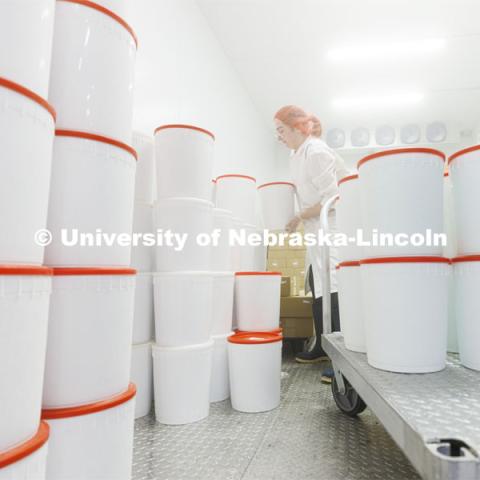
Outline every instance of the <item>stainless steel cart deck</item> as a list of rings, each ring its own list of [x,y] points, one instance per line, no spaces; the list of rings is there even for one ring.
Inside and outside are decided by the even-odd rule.
[[[352,352],[346,349],[341,333],[331,333],[330,274],[329,247],[323,247],[323,327],[322,346],[332,360],[335,376],[332,389],[337,404],[341,410],[354,415],[362,411],[366,404],[374,413],[423,478],[427,480],[480,480],[480,373],[461,366],[456,356],[449,355],[446,369],[441,372],[426,374],[400,374],[378,370],[369,365],[365,354]],[[325,203],[321,213],[321,223],[324,231],[328,232],[328,211],[338,197],[333,197]]]
[[[345,348],[342,335],[337,332],[322,337],[322,345],[331,359],[337,374],[341,373],[374,413],[420,474],[424,479],[443,479],[476,480],[480,479],[480,374],[462,367],[455,356],[449,356],[447,367],[444,371],[432,374],[399,374],[378,370],[368,365],[365,354],[351,352]]]

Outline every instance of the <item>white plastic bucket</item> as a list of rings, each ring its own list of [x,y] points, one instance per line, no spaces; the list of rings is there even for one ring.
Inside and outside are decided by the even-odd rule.
[[[135,396],[135,386],[131,383],[126,391],[99,402],[77,407],[57,409],[43,410],[42,416],[48,423],[50,427],[50,433],[47,464],[47,480],[121,479],[131,479],[134,426]]]
[[[43,264],[44,247],[37,244],[34,240],[37,231],[46,228],[51,165],[51,158],[55,124],[55,112],[51,106],[35,94],[21,86],[3,78],[0,78],[0,118],[0,130],[2,134],[2,170],[0,190],[0,231],[5,233],[0,236],[0,263]],[[12,53],[6,57],[17,55]]]
[[[449,157],[449,169],[450,177],[453,187],[454,211],[457,239],[458,255],[474,255],[480,253],[480,224],[478,220],[478,212],[477,207],[480,202],[480,191],[478,187],[478,181],[480,178],[480,145],[462,150]]]
[[[447,244],[444,248],[443,255],[448,258],[455,258],[458,254],[454,209],[453,188],[451,180],[448,173],[444,173],[444,227],[447,238]],[[455,316],[454,293],[454,283],[452,274],[449,289],[449,307],[448,330],[448,341],[447,346],[448,352],[454,353],[458,353],[459,349],[458,345],[457,324]]]
[[[238,329],[251,332],[258,331],[266,331],[275,329],[279,327],[280,307],[281,273],[275,272],[237,272],[235,275],[235,312]]]
[[[212,327],[213,281],[212,272],[171,272],[167,273],[153,273],[154,294],[155,336],[157,345],[163,347],[174,347],[205,343],[210,339]]]
[[[246,175],[232,174],[217,176],[216,183],[216,207],[228,210],[232,212],[233,216],[238,218],[247,223],[256,224],[256,182],[255,178]]]
[[[213,164],[214,140],[214,135],[207,130],[189,125],[166,125],[159,127],[155,130],[155,152],[157,179],[157,198],[182,197],[190,197],[211,201],[211,184]]]
[[[43,402],[43,408],[55,408],[76,406],[102,400],[125,390],[129,384],[135,280],[135,270],[131,269],[96,268],[70,269],[55,268],[54,273],[50,308]]]
[[[341,328],[344,337],[345,347],[352,351],[366,353],[366,348],[365,331],[363,314],[361,280],[360,263],[356,261],[341,262],[337,267],[339,308],[340,312]]]
[[[216,198],[216,179],[212,179],[211,184],[211,196],[210,200],[215,204]]]
[[[211,235],[213,226],[213,204],[205,200],[190,198],[171,198],[159,200],[154,208],[154,229],[160,230],[164,233],[168,231],[175,235],[186,236],[185,246],[182,250],[177,242],[170,245],[161,245],[156,247],[156,261],[157,271],[162,272],[189,271],[196,270],[203,271],[210,270],[211,260],[211,246],[204,246],[199,243],[198,235]]]
[[[141,272],[151,272],[155,270],[155,245],[145,244],[144,241],[139,241],[137,245],[132,245],[131,252],[131,266]],[[134,201],[133,218],[132,234],[154,234],[153,227],[153,205],[139,201]]]
[[[352,175],[343,178],[338,182],[340,198],[336,205],[336,213],[337,231],[348,236],[348,238],[356,238],[358,230],[362,228],[359,184],[358,175]],[[338,254],[340,262],[349,261],[355,261],[363,257],[364,251],[363,247],[356,245],[356,241],[345,246],[338,247]],[[364,231],[365,239],[367,238]]]
[[[421,239],[416,236],[412,239],[418,246],[409,241],[410,237],[415,234],[426,236],[429,229],[432,235],[443,233],[443,175],[445,155],[439,151],[427,148],[404,148],[382,151],[365,157],[358,162],[360,197],[362,212],[362,224],[365,231],[364,237],[368,238],[373,230],[377,230],[380,234],[403,235],[398,239],[406,245],[366,246],[362,255],[367,258],[389,256],[430,255],[442,255],[442,244],[431,245],[420,244]]]
[[[51,289],[51,270],[44,267],[12,266],[1,265],[0,270],[0,371],[1,384],[0,405],[0,453],[30,438],[37,432],[40,416],[44,369],[44,361],[47,341],[48,308]]]
[[[132,226],[136,161],[136,153],[131,147],[107,138],[80,132],[57,130],[55,138],[48,216],[48,228],[52,235],[52,241],[45,251],[45,263],[54,266],[130,266],[131,247],[128,238],[126,243],[116,241],[119,235],[131,233]],[[95,244],[98,228],[102,235],[101,244]],[[66,242],[62,240],[62,230],[66,230]],[[85,238],[82,245],[82,237],[86,233],[90,238]],[[109,235],[111,239],[104,239],[102,234]]]
[[[262,185],[258,187],[264,225],[265,228],[271,230],[284,230],[289,221],[295,216],[295,185],[289,182],[270,182]]]
[[[155,201],[154,193],[155,175],[154,146],[153,137],[142,134],[138,132],[134,132],[132,138],[132,146],[137,151],[138,159],[135,181],[135,199],[144,202],[151,204]]]
[[[368,362],[374,367],[384,370],[405,373],[425,373],[439,371],[445,367],[447,339],[448,307],[448,286],[451,270],[448,259],[441,257],[396,257],[361,260],[361,273]]]
[[[127,144],[131,141],[132,129],[133,91],[136,50],[136,38],[130,27],[118,16],[92,2],[70,0],[56,2],[55,11],[55,23],[49,96],[49,100],[58,110],[57,128],[83,131],[105,136]]]
[[[212,335],[219,335],[228,333],[232,331],[233,310],[234,288],[235,279],[233,272],[212,272],[213,280],[213,310],[212,315],[213,319],[211,331]]]
[[[210,402],[217,402],[226,400],[230,395],[229,371],[228,364],[228,347],[227,338],[232,335],[232,331],[228,333],[212,336],[214,343],[212,358],[212,365],[210,391]]]
[[[46,480],[46,470],[49,430],[48,424],[42,421],[35,435],[26,441],[6,451],[0,452],[0,480]]]
[[[230,231],[233,225],[233,218],[230,211],[214,208],[213,213],[213,229],[219,231],[218,245],[212,247],[211,256],[211,271],[232,271],[232,248],[230,245],[229,239]]]
[[[153,340],[154,336],[154,311],[153,288],[153,273],[138,273],[136,277],[133,329],[132,340],[134,344],[141,344]]]
[[[242,246],[239,241],[236,241],[236,237],[241,238],[243,226],[243,221],[237,217],[232,217],[232,227],[230,231],[230,235],[231,259],[232,271],[236,272],[238,271],[242,271]]]
[[[0,57],[0,72],[7,78],[22,85],[31,90],[43,98],[47,98],[54,23],[55,0],[12,0],[0,2],[0,43],[5,49],[9,45],[14,47],[14,54],[5,52]]]
[[[453,259],[454,271],[454,283],[455,287],[454,296],[454,314],[457,322],[458,336],[458,343],[461,363],[465,366],[472,369],[480,371],[480,297],[478,293],[478,287],[480,280],[480,255],[473,255],[469,256],[464,256]]]
[[[228,337],[228,356],[230,380],[230,386],[232,407],[238,411],[250,413],[268,411],[277,407],[280,402],[281,364],[282,336],[269,333],[257,332],[258,333],[236,334]]]
[[[204,344],[170,348],[153,346],[154,384],[154,400],[156,420],[160,423],[172,425],[192,423],[206,418],[209,414],[210,396],[210,386],[213,346],[213,339]]]
[[[257,268],[258,252],[260,246],[256,246],[252,241],[251,235],[259,233],[255,225],[247,223],[243,223],[240,228],[240,230],[245,238],[245,244],[239,246],[239,252],[240,258],[239,267],[237,271],[262,271],[262,269]]]
[[[132,345],[131,374],[131,381],[135,384],[137,391],[135,405],[135,418],[140,418],[149,414],[152,408],[153,394],[153,374],[152,347],[150,342],[140,344]]]

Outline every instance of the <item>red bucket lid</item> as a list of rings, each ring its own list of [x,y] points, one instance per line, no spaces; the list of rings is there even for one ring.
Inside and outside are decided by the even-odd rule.
[[[103,136],[80,131],[66,130],[60,129],[55,131],[55,136],[68,137],[78,138],[90,140],[99,142],[111,145],[117,147],[126,151],[132,155],[137,161],[137,152],[130,146],[122,142]],[[67,0],[61,0],[64,1],[69,1]]]
[[[168,125],[163,125],[158,127],[154,130],[154,134],[155,134],[160,131],[166,129],[188,129],[198,131],[204,133],[208,135],[214,140],[215,140],[215,135],[211,132],[203,128],[191,125],[183,124],[166,124]]]
[[[0,469],[17,462],[37,451],[46,443],[49,437],[49,425],[42,420],[36,434],[29,440],[21,444],[6,451],[0,453]]]
[[[244,271],[246,272],[235,272],[235,276],[256,276],[273,275],[277,275],[281,276],[283,274],[280,272],[269,272],[271,271],[265,272],[266,271],[258,272],[250,272]]]
[[[356,267],[360,266],[360,261],[346,261],[339,263],[336,267],[336,269],[339,269],[343,267]]]
[[[360,265],[372,264],[395,263],[445,263],[450,264],[450,259],[444,257],[426,256],[406,256],[404,257],[383,257],[366,259],[360,260]]]
[[[71,267],[73,268],[65,267],[53,267],[53,276],[68,276],[91,275],[134,275],[138,272],[136,270],[131,268],[109,267]]]
[[[26,88],[19,84],[2,77],[0,77],[0,86],[16,92],[32,100],[39,105],[48,111],[51,115],[55,123],[56,120],[56,112],[54,108],[44,99],[32,91]]]
[[[48,276],[53,275],[53,269],[43,266],[19,265],[0,265],[0,275],[46,275]]]
[[[246,175],[240,174],[226,174],[219,176],[216,179],[218,183],[218,180],[226,178],[241,178],[250,180],[256,183],[256,179],[254,177]]]
[[[228,342],[236,344],[264,344],[277,342],[282,341],[283,337],[277,334],[264,332],[250,332],[246,333],[240,333],[232,335],[228,338]]]
[[[448,162],[449,164],[456,158],[462,155],[470,153],[476,151],[480,150],[480,145],[476,145],[461,150],[456,152],[449,157]]]
[[[295,188],[295,186],[294,184],[290,182],[286,182],[282,181],[283,182],[271,182],[260,185],[258,188],[259,189],[270,186],[279,185],[286,185]]]
[[[401,154],[406,153],[406,154],[419,153],[425,153],[435,155],[440,157],[444,162],[446,157],[444,153],[438,150],[433,149],[429,148],[416,148],[401,148],[397,149],[385,150],[367,156],[363,158],[358,162],[357,167],[358,168],[362,165],[367,162],[378,158],[397,154]]]
[[[466,255],[464,256],[460,256],[456,257],[451,260],[452,263],[471,262],[479,262],[480,260],[480,255]]]
[[[278,328],[270,330],[265,330],[259,333],[265,333],[277,335],[282,335],[283,331],[283,329],[281,328]],[[256,334],[260,332],[243,331],[238,329],[236,331],[235,329],[235,334],[238,335],[253,333]]]
[[[354,175],[347,176],[343,178],[339,181],[338,182],[338,186],[339,186],[343,183],[348,181],[355,180],[359,178],[358,174],[354,174]]]
[[[137,48],[138,48],[138,41],[137,37],[135,33],[128,23],[119,16],[110,10],[92,1],[86,0],[57,0],[60,1],[77,4],[96,10],[110,17],[122,26],[129,32],[133,39]]]
[[[114,396],[108,399],[84,405],[72,407],[45,409],[42,410],[42,419],[49,420],[67,418],[91,414],[110,409],[127,402],[136,395],[136,386],[132,383],[130,383],[128,389],[120,394]]]

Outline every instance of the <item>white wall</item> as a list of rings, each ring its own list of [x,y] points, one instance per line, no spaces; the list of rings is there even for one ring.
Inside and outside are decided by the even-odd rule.
[[[257,177],[260,182],[269,177],[274,166],[274,140],[272,130],[260,116],[198,6],[194,0],[129,0],[127,19],[134,29],[139,40],[136,75],[134,121],[134,129],[151,134],[156,126],[168,123],[186,123],[196,125],[212,131],[216,137],[215,161],[214,174],[231,173],[249,174]]]

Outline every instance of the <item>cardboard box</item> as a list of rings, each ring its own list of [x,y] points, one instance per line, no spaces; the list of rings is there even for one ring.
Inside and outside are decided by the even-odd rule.
[[[311,316],[310,318],[304,317],[280,317],[280,325],[283,330],[283,336],[286,338],[306,338],[314,336],[314,331],[313,320]]]
[[[312,297],[306,296],[292,296],[288,297],[282,297],[280,305],[280,317],[291,318],[312,318],[312,304],[313,300]]]
[[[281,297],[286,297],[291,296],[291,281],[290,277],[283,276],[281,280]]]
[[[298,269],[299,270],[304,269],[305,265],[305,259],[301,257],[300,258],[294,257],[288,257],[288,258],[284,260],[285,264],[288,268]]]
[[[282,258],[277,258],[273,259],[268,259],[267,264],[269,270],[282,269],[286,267],[287,267],[286,262],[286,260]]]

